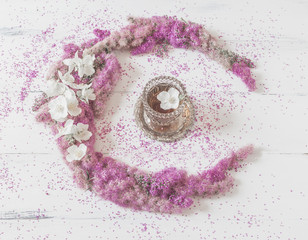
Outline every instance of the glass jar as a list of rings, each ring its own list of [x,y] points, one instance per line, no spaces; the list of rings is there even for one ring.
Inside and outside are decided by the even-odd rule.
[[[169,135],[175,134],[183,128],[187,116],[184,112],[187,98],[185,89],[181,82],[175,78],[168,76],[161,76],[153,79],[148,82],[145,86],[142,95],[142,102],[144,110],[144,119],[147,124],[149,128],[158,133]],[[170,88],[174,88],[179,91],[179,102],[178,106],[174,109],[169,109],[165,110],[160,107],[161,102],[157,98],[157,96],[160,92],[165,91],[167,92]]]

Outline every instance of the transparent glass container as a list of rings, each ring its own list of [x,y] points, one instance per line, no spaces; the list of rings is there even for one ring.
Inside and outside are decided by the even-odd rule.
[[[135,107],[135,117],[137,121],[137,125],[150,137],[162,141],[172,141],[180,138],[184,136],[186,132],[191,126],[194,119],[194,113],[192,105],[184,87],[180,81],[173,77],[167,76],[160,76],[149,81],[145,86],[141,96],[138,101]],[[160,106],[160,102],[157,98],[158,94],[163,91],[167,91],[171,88],[176,88],[179,92],[179,105],[174,109],[163,110]]]

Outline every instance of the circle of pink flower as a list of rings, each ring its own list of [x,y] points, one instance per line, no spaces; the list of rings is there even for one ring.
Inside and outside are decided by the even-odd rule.
[[[62,63],[64,59],[73,58],[77,51],[80,58],[83,52],[95,55],[94,67],[96,72],[89,78],[80,78],[77,72],[73,70],[72,74],[77,84],[85,84],[92,78],[92,87],[96,96],[95,100],[87,103],[79,100],[79,106],[82,111],[78,116],[67,118],[73,120],[74,124],[81,123],[90,125],[88,130],[93,134],[89,140],[82,142],[88,148],[85,155],[81,160],[69,162],[66,160],[67,150],[72,144],[65,136],[58,137],[57,142],[63,154],[64,160],[73,172],[73,177],[78,186],[84,189],[92,191],[102,198],[113,202],[121,206],[139,210],[169,213],[178,213],[194,204],[192,198],[198,196],[210,196],[228,191],[233,185],[233,179],[230,175],[229,170],[236,169],[241,166],[240,162],[248,156],[254,150],[251,145],[234,152],[228,157],[221,160],[212,168],[190,176],[185,170],[181,170],[174,167],[170,167],[157,172],[149,173],[109,157],[103,156],[100,152],[96,152],[94,148],[96,128],[93,120],[99,117],[103,110],[109,93],[120,76],[121,67],[117,59],[112,52],[118,49],[125,49],[130,50],[132,55],[154,52],[158,55],[162,55],[166,50],[167,45],[176,48],[195,49],[204,53],[208,57],[217,61],[242,79],[250,91],[255,90],[255,81],[251,76],[250,69],[255,65],[248,59],[240,56],[219,46],[214,38],[206,31],[202,25],[177,19],[176,17],[156,16],[150,18],[129,18],[131,23],[119,31],[111,32],[98,29],[94,30],[95,38],[79,46],[72,44],[64,45],[64,56],[51,67],[47,78],[59,79],[58,71],[64,74],[67,70],[67,66]],[[37,112],[36,120],[51,125],[54,134],[58,134],[58,129],[64,126],[64,123],[55,121],[51,118],[48,108],[48,102],[54,98],[44,95],[34,103],[33,110]]]

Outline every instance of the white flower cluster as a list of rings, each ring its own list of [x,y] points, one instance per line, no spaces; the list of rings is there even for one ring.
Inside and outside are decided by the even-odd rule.
[[[64,127],[60,129],[57,138],[65,135],[81,143],[79,146],[75,145],[70,146],[67,150],[68,154],[66,158],[69,162],[76,160],[80,160],[85,156],[87,149],[86,145],[80,142],[89,140],[92,135],[88,130],[89,125],[80,123],[74,126],[74,121],[71,119],[67,119],[68,115],[75,117],[79,115],[82,111],[78,104],[79,103],[77,97],[88,104],[90,99],[95,101],[96,97],[92,88],[90,88],[93,83],[85,84],[78,84],[74,83],[75,79],[72,75],[72,71],[77,71],[80,78],[85,76],[88,77],[95,73],[94,65],[93,64],[96,56],[84,54],[82,58],[78,58],[78,50],[73,58],[63,60],[63,64],[68,65],[68,72],[62,74],[59,70],[58,73],[59,79],[51,78],[47,83],[48,87],[45,92],[48,97],[56,97],[50,101],[48,105],[50,115],[55,121],[62,122],[66,121]],[[73,89],[77,90],[76,93]]]

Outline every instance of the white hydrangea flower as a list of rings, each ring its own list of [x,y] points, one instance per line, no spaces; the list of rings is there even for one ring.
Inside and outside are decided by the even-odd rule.
[[[83,57],[81,58],[78,57],[78,51],[76,51],[74,58],[68,59],[63,60],[63,63],[69,67],[69,68],[68,72],[70,73],[74,70],[78,71],[78,73],[79,77],[83,77],[84,75],[89,76],[93,75],[95,72],[95,70],[93,64],[95,59],[95,55],[90,55],[83,53]]]
[[[77,70],[79,65],[81,64],[81,60],[78,56],[78,51],[76,51],[74,58],[70,58],[66,59],[63,60],[63,64],[67,65],[69,68],[68,72],[70,73],[74,70]]]
[[[67,109],[68,113],[72,116],[78,116],[82,111],[82,109],[78,107],[78,101],[73,90],[69,89],[67,89],[64,94],[65,97],[67,102]]]
[[[65,123],[64,127],[57,130],[59,131],[57,135],[56,134],[56,138],[58,138],[64,135],[67,135],[72,134],[72,129],[74,121],[72,119],[68,119]]]
[[[55,120],[60,122],[64,122],[68,114],[68,109],[66,97],[65,97],[62,95],[59,96],[52,100],[48,103],[49,111],[50,115],[51,113],[51,118]]]
[[[78,84],[74,83],[75,80],[73,76],[69,73],[67,73],[63,75],[62,74],[59,70],[58,73],[59,77],[64,84],[74,89],[79,89],[90,88],[92,84],[92,82],[89,84]]]
[[[89,101],[90,100],[94,100],[96,99],[96,95],[94,94],[94,90],[92,88],[90,89],[83,88],[82,90],[78,91],[77,90],[77,95],[80,99],[85,101],[87,104]]]
[[[59,129],[59,132],[56,137],[58,138],[64,135],[70,135],[79,142],[89,140],[92,135],[92,134],[89,130],[88,132],[89,125],[87,124],[79,123],[76,125],[72,124],[75,122],[71,119],[68,119],[65,124],[63,128]]]
[[[78,107],[78,101],[73,90],[67,88],[64,93],[64,95],[61,95],[52,100],[48,103],[49,111],[51,115],[52,119],[53,119],[60,122],[64,122],[69,113],[72,116],[78,116],[82,111],[82,109]]]
[[[78,123],[77,125],[73,125],[72,130],[73,137],[79,142],[84,141],[85,141],[89,140],[92,135],[93,134],[89,131],[88,130],[89,126],[88,124]]]
[[[157,96],[157,99],[161,102],[160,107],[165,110],[174,109],[176,109],[179,105],[179,92],[178,90],[174,88],[171,88],[167,91],[169,92],[165,91],[160,92]]]
[[[62,83],[59,82],[54,79],[51,79],[47,81],[47,88],[45,92],[48,97],[52,97],[57,96],[63,94],[66,88],[66,86]]]
[[[86,155],[87,149],[87,148],[85,144],[81,144],[78,146],[74,145],[70,146],[67,150],[68,154],[67,153],[66,160],[69,162],[71,162],[75,160],[80,160]]]
[[[95,59],[95,55],[89,55],[83,54],[83,58],[82,58],[79,66],[78,67],[78,73],[79,77],[83,77],[83,75],[90,76],[94,74],[95,72],[95,70],[93,64]]]
[[[59,71],[58,70],[58,75],[62,82],[65,84],[70,86],[75,81],[74,77],[70,74],[70,72],[65,73],[64,75]]]

